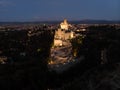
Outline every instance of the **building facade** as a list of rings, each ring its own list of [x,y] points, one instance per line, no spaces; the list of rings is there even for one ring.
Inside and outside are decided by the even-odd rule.
[[[68,40],[69,39],[73,38],[74,35],[72,34],[74,34],[72,30],[69,30],[69,27],[72,25],[68,24],[68,23],[66,19],[60,24],[60,28],[59,29],[55,31],[54,42],[54,46],[61,46],[65,44],[63,42]]]

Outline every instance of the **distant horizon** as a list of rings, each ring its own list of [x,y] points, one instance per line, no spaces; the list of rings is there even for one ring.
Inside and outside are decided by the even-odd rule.
[[[73,24],[120,24],[120,20],[90,20],[86,19],[84,20],[68,20],[68,23]],[[48,21],[9,21],[7,22],[3,21],[5,22],[0,22],[0,25],[9,24],[58,24],[64,20],[50,20]]]
[[[1,22],[59,22],[64,20],[65,19],[66,19],[66,18],[62,19],[58,20],[28,20],[24,21],[26,20],[20,21],[22,20],[18,21],[17,20],[15,21],[0,21]],[[120,23],[120,20],[112,20],[100,19],[83,19],[79,20],[81,19],[76,20],[76,19],[71,20],[67,19],[67,20],[68,22],[81,21],[105,21],[112,22],[110,21],[115,22],[119,21]]]

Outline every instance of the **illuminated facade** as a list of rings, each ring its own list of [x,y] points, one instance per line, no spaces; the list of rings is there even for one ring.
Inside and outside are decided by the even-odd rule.
[[[69,25],[66,19],[65,18],[63,23],[62,21],[60,25],[61,29],[68,30],[69,26]]]
[[[60,46],[64,45],[63,41],[73,38],[74,34],[73,36],[74,33],[70,30],[69,29],[70,23],[69,25],[66,19],[65,18],[64,23],[63,21],[60,25],[60,28],[59,29],[55,31],[54,44],[54,46]]]

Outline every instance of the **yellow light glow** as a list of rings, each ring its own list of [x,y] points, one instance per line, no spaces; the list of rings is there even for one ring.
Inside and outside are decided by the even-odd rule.
[[[49,65],[54,64],[54,62],[52,60],[48,62]]]

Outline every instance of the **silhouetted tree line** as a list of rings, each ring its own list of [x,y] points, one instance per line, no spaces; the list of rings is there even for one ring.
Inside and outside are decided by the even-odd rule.
[[[1,39],[0,46],[0,50],[2,50],[3,51],[1,55],[0,56],[4,56],[8,57],[9,60],[13,61],[12,63],[10,62],[4,65],[1,64],[0,67],[0,90],[47,90],[49,84],[48,83],[49,79],[48,77],[50,73],[49,73],[47,65],[48,62],[46,61],[49,59],[50,51],[51,46],[53,42],[54,33],[54,29],[53,31],[47,30],[43,30],[45,31],[40,34],[29,37],[27,35],[28,32],[24,31],[13,31],[5,32],[0,34],[0,41]],[[21,56],[20,54],[21,52],[25,52],[26,54],[25,56]]]

